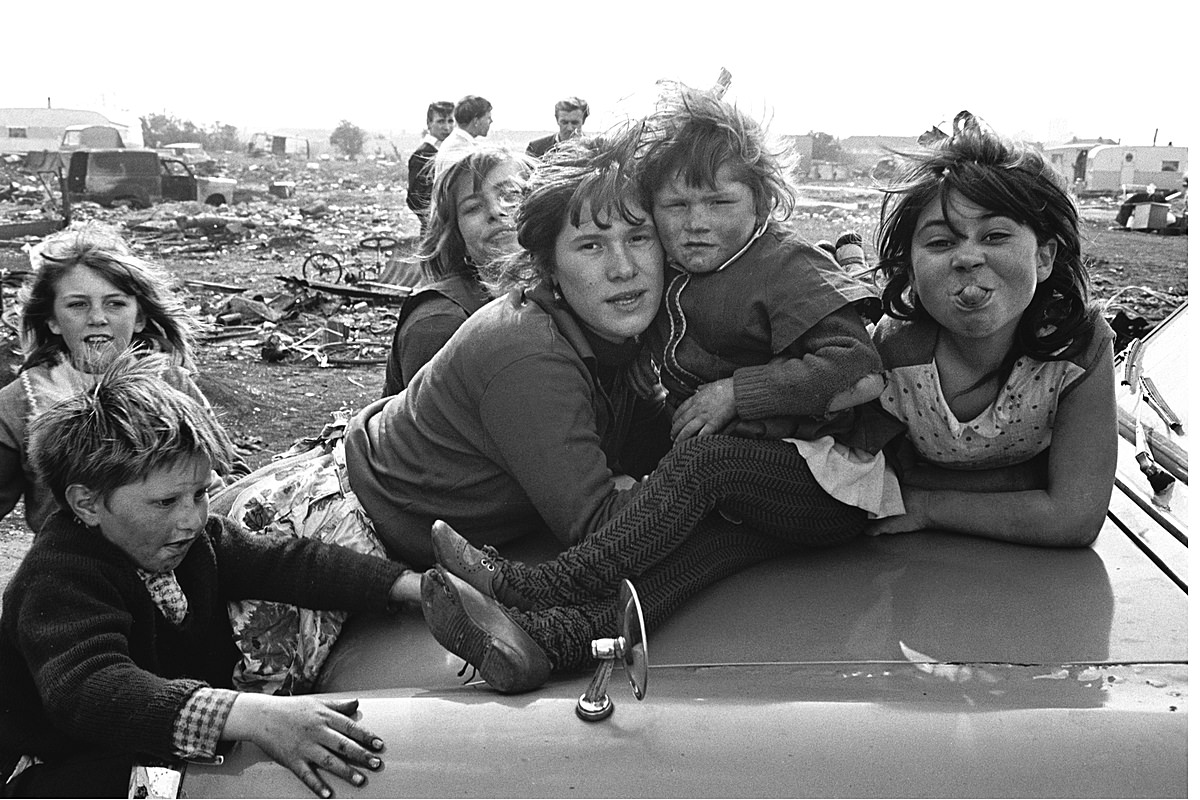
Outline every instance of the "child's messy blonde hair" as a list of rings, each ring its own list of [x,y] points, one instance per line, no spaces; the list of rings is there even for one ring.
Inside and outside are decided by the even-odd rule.
[[[142,481],[156,470],[196,456],[208,459],[213,469],[226,474],[235,455],[229,437],[210,411],[159,378],[166,365],[164,356],[156,354],[140,358],[126,350],[98,379],[95,387],[56,403],[32,421],[29,430],[29,458],[35,472],[48,487],[62,507],[67,508],[66,488],[77,483],[99,494],[106,502],[117,488]]]
[[[699,91],[678,83],[662,82],[655,110],[642,120],[638,146],[638,179],[645,208],[652,209],[654,192],[679,175],[688,186],[714,188],[717,173],[723,165],[729,165],[731,178],[749,187],[753,193],[759,225],[769,218],[784,220],[790,216],[796,204],[796,193],[788,177],[794,155],[789,147],[771,140],[764,127],[749,115],[710,91]]]

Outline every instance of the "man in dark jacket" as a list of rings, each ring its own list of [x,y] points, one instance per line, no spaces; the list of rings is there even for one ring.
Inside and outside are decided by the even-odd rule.
[[[420,221],[422,235],[427,226],[433,179],[433,170],[432,163],[440,145],[454,128],[454,103],[447,101],[435,101],[428,106],[427,115],[426,133],[420,145],[412,154],[408,162],[408,183],[406,203]]]
[[[582,127],[590,113],[589,105],[586,101],[578,97],[569,97],[555,103],[555,119],[559,129],[558,133],[531,141],[527,147],[527,154],[536,158],[541,158],[552,147],[561,142],[581,134]]]

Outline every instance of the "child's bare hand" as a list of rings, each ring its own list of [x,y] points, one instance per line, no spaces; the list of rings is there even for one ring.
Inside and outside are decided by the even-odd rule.
[[[619,474],[613,476],[613,482],[616,489],[622,491],[631,489],[639,482],[634,477],[624,474]]]
[[[873,536],[921,531],[927,529],[931,526],[931,522],[926,511],[926,502],[928,494],[922,490],[902,487],[902,492],[906,513],[900,515],[871,520],[865,530],[866,535]]]
[[[677,443],[694,436],[719,433],[736,418],[736,405],[733,378],[728,378],[701,386],[694,394],[680,405],[673,418],[671,433],[672,439]]]
[[[228,718],[222,738],[253,741],[277,762],[289,769],[320,797],[332,797],[332,790],[317,771],[323,770],[338,776],[355,786],[362,786],[368,778],[357,768],[382,769],[382,760],[375,754],[385,747],[381,739],[352,719],[358,708],[358,700],[324,701],[309,697],[287,697],[241,694],[235,702]]]
[[[864,531],[867,536],[874,536],[920,531],[925,527],[911,515],[904,514],[896,516],[885,517],[869,521]]]

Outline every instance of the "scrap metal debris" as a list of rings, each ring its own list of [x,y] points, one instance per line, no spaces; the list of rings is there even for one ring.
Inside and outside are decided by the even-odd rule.
[[[70,216],[77,221],[99,220],[122,228],[135,251],[155,261],[177,256],[216,260],[231,255],[278,264],[280,287],[270,295],[250,292],[244,284],[188,279],[180,283],[189,309],[201,322],[200,343],[225,350],[230,359],[254,358],[322,367],[370,365],[385,361],[399,305],[410,290],[416,271],[388,267],[407,257],[416,247],[415,236],[396,237],[391,217],[402,204],[408,174],[402,162],[363,161],[352,173],[327,169],[324,163],[281,158],[218,159],[217,171],[237,179],[239,188],[233,204],[216,208],[197,202],[163,202],[146,209],[109,208],[90,202],[70,203]],[[24,167],[22,158],[6,157],[0,160],[0,222],[9,225],[3,264],[5,275],[25,275],[30,244],[66,224],[50,185]],[[300,275],[300,264],[313,252],[329,253],[341,266],[333,280],[308,280]],[[362,191],[400,194],[395,203],[361,203]],[[11,308],[16,281],[8,281],[5,308]]]

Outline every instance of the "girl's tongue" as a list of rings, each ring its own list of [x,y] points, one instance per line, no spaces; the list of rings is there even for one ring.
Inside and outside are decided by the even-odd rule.
[[[959,301],[965,306],[969,308],[973,308],[982,304],[986,299],[988,294],[986,290],[976,285],[965,286],[959,293],[958,296]]]

